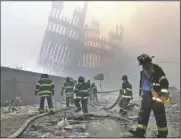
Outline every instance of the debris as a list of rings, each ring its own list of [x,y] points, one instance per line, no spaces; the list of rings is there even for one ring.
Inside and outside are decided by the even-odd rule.
[[[49,132],[47,133],[43,135],[42,134],[42,138],[50,138],[55,136],[51,133]]]

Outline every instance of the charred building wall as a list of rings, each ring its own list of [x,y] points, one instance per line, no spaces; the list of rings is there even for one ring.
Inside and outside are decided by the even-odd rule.
[[[122,26],[116,26],[115,31],[110,31],[108,38],[102,37],[101,38],[99,26],[101,24],[97,21],[92,21],[90,25],[85,25],[85,21],[88,4],[86,1],[84,4],[84,8],[82,9],[78,7],[73,11],[73,15],[72,19],[68,19],[68,18],[61,15],[61,12],[63,8],[63,2],[52,2],[52,11],[48,19],[48,25],[44,35],[42,46],[39,57],[38,64],[41,67],[49,74],[62,75],[62,73],[65,75],[72,75],[70,76],[78,75],[82,75],[88,77],[92,77],[98,73],[103,73],[108,76],[110,72],[116,72],[113,67],[117,66],[121,63],[116,57],[121,54],[122,36]]]

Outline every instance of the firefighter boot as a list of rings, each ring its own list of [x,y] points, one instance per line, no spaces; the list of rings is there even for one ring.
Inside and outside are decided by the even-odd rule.
[[[125,115],[123,116],[127,115],[127,110],[125,110],[123,109],[122,115]]]
[[[83,118],[86,122],[88,119],[88,115],[87,114],[83,114]]]
[[[131,130],[128,131],[132,134],[132,138],[145,138],[145,136],[141,134],[137,131],[135,131],[131,129]]]
[[[54,111],[50,111],[50,114],[53,115],[56,113]]]
[[[119,112],[121,114],[123,111],[122,107]]]

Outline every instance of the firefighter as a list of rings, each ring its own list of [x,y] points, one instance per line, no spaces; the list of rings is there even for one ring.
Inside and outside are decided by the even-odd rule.
[[[65,81],[63,88],[62,86],[61,95],[62,96],[65,89],[66,101],[66,107],[69,107],[71,103],[72,106],[73,104],[73,91],[74,85],[73,80],[72,82],[70,77],[66,77],[66,83]]]
[[[155,117],[158,133],[157,137],[160,138],[166,138],[168,133],[167,122],[166,117],[164,104],[169,102],[170,101],[168,91],[169,84],[165,74],[161,67],[157,65],[152,63],[152,58],[145,54],[143,54],[139,56],[138,55],[137,59],[139,63],[142,67],[142,71],[140,73],[140,90],[139,94],[142,98],[141,107],[140,109],[136,131],[130,130],[130,131],[133,135],[133,137],[142,138],[144,138],[144,135],[146,132],[147,127],[151,111],[152,109]]]
[[[47,99],[47,100],[49,108],[50,113],[52,113],[53,115],[54,111],[52,100],[52,96],[54,95],[54,84],[52,80],[51,80],[47,74],[42,74],[40,79],[36,84],[35,97],[38,94],[40,97],[40,106],[39,111],[40,113],[44,113],[44,102],[46,97]]]
[[[88,90],[89,88],[89,84],[84,82],[85,78],[84,80],[84,77],[80,76],[78,79],[78,84],[75,86],[74,91],[75,92],[74,99],[75,102],[74,103],[77,108],[76,112],[80,111],[81,109],[80,102],[81,100],[83,115],[84,113],[84,118],[87,119],[88,107],[88,98],[89,94]]]
[[[92,97],[92,99],[95,103],[95,101],[98,102],[97,92],[97,88],[94,82],[93,84],[92,82],[91,89],[92,95],[91,93]]]
[[[129,83],[128,78],[126,75],[123,75],[122,78],[123,83],[122,84],[122,90],[121,88],[120,92],[122,95],[122,97],[119,103],[120,109],[119,113],[122,113],[123,115],[127,114],[127,108],[130,101],[133,97],[132,94],[132,85]]]
[[[91,92],[92,94],[91,89],[91,81],[89,80],[87,80],[87,83],[89,87],[88,91],[89,93],[89,100],[92,101],[92,96]]]

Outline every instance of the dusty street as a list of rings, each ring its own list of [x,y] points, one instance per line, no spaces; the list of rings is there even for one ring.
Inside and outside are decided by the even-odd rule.
[[[118,114],[119,107],[116,105],[113,109],[106,111],[101,108],[108,107],[112,105],[116,99],[117,95],[117,92],[111,93],[104,95],[101,94],[101,100],[96,104],[89,104],[89,111],[90,115],[88,121],[82,121],[82,112],[76,113],[72,112],[75,108],[70,109],[65,113],[68,113],[65,120],[64,119],[65,112],[59,112],[54,115],[45,116],[38,119],[31,123],[26,129],[20,137],[79,137],[130,137],[129,129],[134,128],[137,122],[137,117],[139,110],[140,101],[131,101],[129,105],[129,110],[127,118]],[[166,109],[169,132],[168,137],[180,137],[180,123],[179,125],[180,118],[180,107],[179,103],[175,103],[174,101],[171,103],[166,105]],[[36,111],[29,110],[29,114],[27,114],[20,116],[14,116],[10,118],[6,119],[4,115],[2,122],[1,131],[1,137],[6,137],[16,131],[31,115],[36,114]],[[154,137],[153,133],[157,132],[156,130],[156,126],[154,117],[152,112],[150,118],[148,128],[146,136],[149,137]],[[174,97],[172,96],[173,101],[179,94],[178,90],[174,90]],[[63,124],[56,125],[57,123],[61,123],[61,120]],[[98,117],[91,116],[92,114]],[[33,109],[33,107],[30,108]]]

